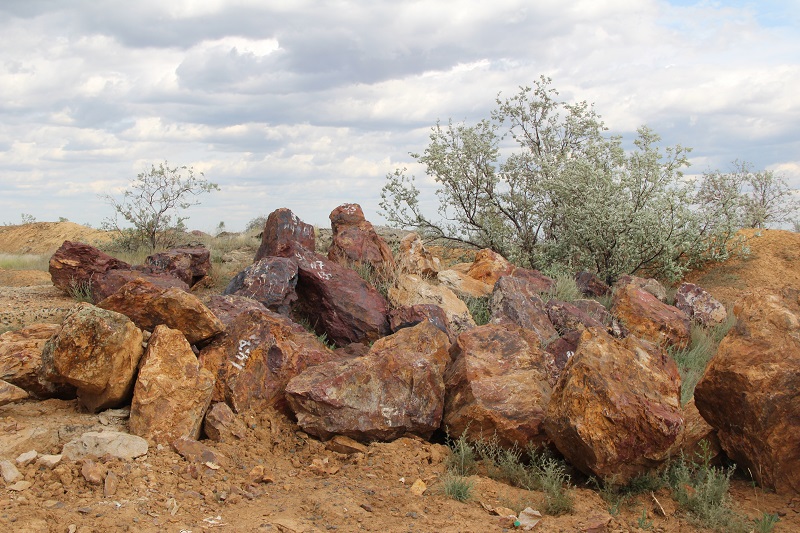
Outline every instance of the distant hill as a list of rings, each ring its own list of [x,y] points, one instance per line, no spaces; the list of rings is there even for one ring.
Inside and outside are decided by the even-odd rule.
[[[83,242],[95,246],[109,241],[112,237],[106,232],[68,221],[66,222],[38,222],[22,225],[0,226],[0,253],[17,254],[52,254],[66,240]]]

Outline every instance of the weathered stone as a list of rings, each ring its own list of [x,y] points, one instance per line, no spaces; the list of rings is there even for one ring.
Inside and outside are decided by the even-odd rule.
[[[235,276],[225,289],[224,294],[248,297],[261,303],[266,307],[281,314],[288,315],[292,303],[298,299],[295,290],[298,280],[298,266],[296,261],[290,258],[276,257],[268,257],[257,261]]]
[[[339,453],[349,455],[357,453],[367,453],[368,449],[366,446],[350,438],[343,435],[337,435],[325,443],[327,449]]]
[[[575,273],[575,280],[579,290],[586,296],[595,297],[603,296],[612,292],[609,285],[604,282],[593,273],[585,271]]]
[[[92,287],[93,291],[94,302],[99,302],[107,298],[115,293],[121,288],[128,283],[135,280],[142,280],[162,289],[176,288],[185,291],[189,292],[189,286],[179,279],[168,274],[160,273],[149,273],[139,270],[133,269],[129,270],[117,269],[112,270],[100,275],[95,279]]]
[[[684,422],[679,402],[680,379],[674,361],[663,351],[642,343],[632,336],[620,342],[599,329],[591,328],[583,332],[577,351],[567,364],[553,390],[547,411],[544,428],[558,449],[570,463],[586,473],[617,484],[625,484],[633,478],[659,466],[668,459],[670,450],[683,429]]]
[[[61,330],[61,324],[34,324],[19,330],[6,332],[0,335],[0,379],[23,389],[36,398],[41,399],[52,397],[69,398],[75,398],[75,390],[72,386],[54,383],[40,378],[38,373],[42,363],[42,354],[44,343]]]
[[[562,334],[568,331],[580,331],[589,327],[605,328],[605,325],[592,317],[573,304],[556,300],[550,300],[544,305],[549,319],[558,332]]]
[[[103,494],[105,498],[109,498],[115,495],[118,489],[119,485],[119,478],[113,471],[109,470],[105,476],[104,483]]]
[[[191,287],[196,284],[211,272],[210,250],[201,246],[189,247],[174,248],[148,256],[145,260],[144,266],[149,273],[162,273],[170,275],[179,279]]]
[[[7,460],[2,460],[0,463],[0,475],[3,479],[6,484],[10,484],[22,479],[22,475],[14,464]]]
[[[377,270],[394,271],[395,263],[392,253],[386,242],[375,231],[371,223],[366,220],[359,204],[342,204],[333,210],[329,216],[333,233],[332,238],[332,243],[328,251],[328,258],[341,264],[346,265],[357,263],[367,263]]]
[[[511,277],[521,279],[527,282],[528,290],[533,294],[549,293],[555,288],[556,282],[555,280],[542,274],[536,270],[520,268],[516,268],[511,275]]]
[[[663,346],[674,346],[678,348],[686,348],[690,340],[690,319],[685,313],[660,301],[651,293],[641,288],[634,282],[615,286],[613,301],[612,314],[623,323],[630,333],[636,336]]]
[[[214,389],[213,401],[224,401],[237,413],[249,408],[259,410],[272,406],[281,409],[285,408],[284,389],[287,382],[308,367],[340,358],[337,354],[327,349],[316,337],[285,317],[267,310],[262,311],[252,310],[239,315],[229,324],[225,333],[201,350],[200,363],[218,377]]]
[[[457,295],[477,298],[488,297],[491,293],[493,288],[493,284],[488,284],[471,277],[467,274],[461,273],[455,270],[450,269],[438,271],[437,278],[440,283],[451,290]]]
[[[117,269],[129,269],[130,265],[111,256],[87,244],[69,241],[65,241],[49,260],[49,270],[53,285],[67,292],[83,286],[94,287],[97,280],[100,276],[110,270]]]
[[[735,304],[736,325],[722,341],[704,376],[695,389],[695,401],[702,416],[716,429],[723,450],[741,468],[750,472],[759,485],[782,492],[800,493],[800,371],[800,290],[787,288],[781,293],[760,290],[746,295]]]
[[[675,307],[684,312],[691,318],[695,320],[699,323],[707,327],[715,326],[723,323],[727,318],[728,313],[724,305],[717,300],[709,293],[700,287],[690,283],[682,283],[679,287],[675,295]]]
[[[693,397],[687,404],[683,406],[682,413],[684,420],[684,427],[669,453],[670,457],[684,457],[689,459],[699,457],[713,461],[721,452],[720,444],[715,430],[701,415],[696,405]]]
[[[290,248],[301,247],[311,250],[315,250],[315,240],[314,227],[301,221],[292,211],[286,208],[281,208],[272,212],[268,217],[263,231],[261,244],[254,258],[254,262],[266,257],[275,256],[288,257]]]
[[[572,301],[572,304],[591,317],[607,327],[611,325],[613,317],[603,304],[593,299],[580,299]]]
[[[148,341],[147,350],[142,360],[134,391],[130,415],[130,432],[156,443],[167,444],[180,437],[199,438],[204,414],[210,403],[216,376],[210,371],[201,367],[191,347],[182,333],[159,324]]]
[[[191,345],[208,339],[224,331],[224,326],[214,314],[194,295],[180,289],[174,288],[163,289],[143,280],[134,280],[120,288],[117,292],[100,302],[99,307],[127,315],[141,329],[152,331],[158,325],[164,324],[183,333]]]
[[[108,455],[125,460],[131,460],[146,454],[148,450],[148,444],[146,440],[138,436],[115,431],[103,431],[101,432],[86,432],[76,439],[70,441],[64,445],[61,455],[67,460],[75,461],[88,457],[101,457]]]
[[[60,464],[63,458],[63,454],[45,454],[38,456],[36,463],[37,467],[40,467],[52,470],[53,469]]]
[[[451,435],[461,435],[466,431],[470,441],[496,437],[499,445],[503,447],[517,446],[522,450],[529,444],[539,447],[548,440],[542,425],[555,378],[555,368],[552,356],[541,350],[539,337],[532,331],[510,324],[486,324],[460,334],[454,347],[455,358],[445,377],[446,397],[444,423]]]
[[[400,272],[426,277],[435,277],[437,273],[441,270],[441,261],[425,248],[421,239],[417,233],[413,232],[407,235],[401,240],[398,254],[397,265]]]
[[[564,369],[568,361],[575,353],[580,340],[581,332],[573,330],[567,332],[562,336],[547,344],[546,351],[552,355],[558,374]]]
[[[206,436],[211,440],[216,442],[227,441],[244,438],[246,434],[246,430],[243,422],[239,420],[227,404],[223,402],[215,402],[208,410],[205,417],[203,425],[203,430]]]
[[[287,398],[300,426],[306,432],[326,439],[338,434],[362,441],[395,439],[406,434],[415,434],[427,439],[441,423],[444,395],[443,373],[449,360],[448,350],[450,345],[447,335],[426,320],[411,328],[405,328],[394,334],[376,341],[367,356],[338,363],[332,362],[310,368],[290,381],[286,389]]]
[[[499,279],[495,285],[490,302],[491,318],[491,323],[512,323],[533,331],[539,336],[541,343],[546,343],[558,337],[558,333],[550,321],[536,286],[525,279],[512,276],[506,276]]]
[[[268,309],[261,303],[249,298],[243,296],[225,295],[213,295],[206,301],[206,305],[223,324],[226,327],[240,314],[250,310],[264,311]]]
[[[442,286],[432,285],[419,276],[408,274],[398,276],[396,285],[389,290],[389,297],[394,307],[412,306],[419,304],[430,304],[438,306],[443,310],[453,330],[456,334],[476,326],[475,323],[465,303],[457,297],[453,291]]]
[[[124,315],[84,303],[76,306],[64,320],[61,331],[45,343],[40,374],[43,380],[67,383],[76,387],[78,400],[92,413],[125,404],[130,400],[137,366],[143,352],[142,344],[143,338],[142,331]]]
[[[1,379],[0,380],[0,406],[21,401],[30,397],[28,392],[20,388]]]
[[[90,459],[84,459],[81,469],[81,474],[85,481],[91,485],[100,485],[104,483],[106,472],[107,474],[107,469],[104,465],[96,463]]]
[[[415,305],[399,307],[391,310],[389,314],[390,328],[393,333],[407,327],[412,327],[421,322],[427,320],[446,333],[451,341],[451,343],[455,341],[455,337],[446,314],[440,306],[431,304],[419,304]]]
[[[631,275],[624,275],[619,278],[615,284],[615,289],[624,285],[631,284],[653,295],[662,303],[666,303],[667,299],[667,295],[666,290],[662,284],[655,279],[651,278],[643,278]]]
[[[29,451],[21,454],[15,459],[15,463],[20,466],[26,466],[36,460],[38,456],[38,452],[35,450],[29,450]]]
[[[216,467],[222,466],[227,463],[227,458],[213,448],[202,443],[196,440],[185,437],[181,437],[170,443],[173,449],[186,460],[190,463],[212,465]]]
[[[467,273],[468,276],[489,286],[491,290],[500,277],[511,275],[515,268],[512,264],[499,254],[489,249],[483,249],[477,253],[474,260]]]

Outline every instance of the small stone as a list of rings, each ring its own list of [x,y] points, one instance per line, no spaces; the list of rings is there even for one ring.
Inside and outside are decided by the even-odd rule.
[[[409,489],[411,493],[417,496],[422,496],[427,488],[426,484],[420,479],[416,479]]]
[[[58,454],[54,455],[43,455],[39,456],[36,462],[37,466],[47,467],[45,468],[51,469],[55,468],[61,461],[64,455]]]
[[[248,474],[249,479],[253,483],[274,483],[274,477],[266,473],[263,465],[257,465],[252,468]]]
[[[38,453],[36,450],[31,450],[21,454],[17,457],[15,461],[17,465],[22,466],[26,466],[36,460]]]
[[[113,471],[109,471],[106,476],[104,482],[104,497],[108,498],[116,494],[119,484],[119,478]]]
[[[372,511],[373,513],[373,508],[371,505],[364,503],[366,504],[361,504],[360,507],[366,511],[371,513]]]
[[[20,492],[26,490],[32,486],[32,482],[26,480],[22,480],[7,486],[8,490]]]
[[[9,461],[5,460],[0,462],[0,473],[5,483],[10,484],[22,478],[22,475],[13,463]]]
[[[107,454],[121,459],[130,460],[146,454],[148,450],[148,444],[146,440],[138,436],[114,431],[103,431],[101,432],[87,432],[64,445],[62,453],[66,459],[75,461],[87,456],[101,457]]]
[[[87,482],[93,485],[99,485],[103,484],[106,472],[106,467],[91,460],[85,460],[81,469],[81,474]]]
[[[336,435],[329,441],[325,445],[327,449],[339,453],[348,455],[358,453],[366,453],[368,448],[364,445],[344,435]]]

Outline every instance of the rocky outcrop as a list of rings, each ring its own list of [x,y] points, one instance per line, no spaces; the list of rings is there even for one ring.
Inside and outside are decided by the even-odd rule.
[[[83,243],[68,241],[64,241],[49,260],[49,270],[53,285],[67,292],[71,291],[82,286],[93,287],[100,276],[110,270],[117,269],[131,269],[129,264],[108,255],[98,249]]]
[[[624,324],[629,332],[636,336],[663,346],[673,346],[680,349],[687,347],[690,340],[690,319],[685,313],[672,306],[665,304],[649,292],[643,289],[635,282],[624,282],[615,286],[613,300],[612,314]]]
[[[395,286],[389,289],[389,297],[393,307],[413,306],[419,304],[432,304],[442,308],[453,330],[456,334],[476,326],[475,323],[465,303],[457,297],[453,291],[442,286],[431,284],[419,276],[408,274],[401,274],[397,279]]]
[[[577,350],[562,372],[552,392],[545,422],[547,433],[564,457],[583,472],[617,484],[622,484],[661,465],[668,459],[670,450],[683,429],[684,421],[679,403],[680,379],[674,362],[665,352],[631,337],[619,342],[600,329],[587,329],[582,335]]]
[[[497,437],[499,446],[524,448],[529,444],[539,447],[548,440],[544,429],[543,422],[555,377],[554,361],[551,355],[541,350],[539,337],[532,331],[510,324],[487,324],[462,333],[458,338],[454,347],[455,358],[445,377],[446,395],[444,423],[451,435],[461,435],[466,431],[470,441]]]
[[[257,261],[235,276],[229,283],[224,292],[225,295],[235,295],[247,297],[259,302],[269,309],[281,314],[288,315],[292,303],[298,299],[295,290],[298,280],[298,265],[294,259],[279,257],[267,257]]]
[[[679,287],[675,295],[675,307],[687,314],[690,318],[707,327],[712,327],[723,323],[727,318],[728,313],[724,305],[699,286],[689,283],[682,283]]]
[[[142,343],[143,337],[141,330],[124,315],[84,303],[76,306],[63,322],[61,331],[45,343],[42,355],[42,366],[40,374],[45,380],[70,384],[76,388],[78,400],[91,412],[120,406],[130,401],[138,363],[143,353]]]
[[[130,432],[158,444],[168,444],[180,437],[199,438],[204,414],[210,404],[216,375],[200,366],[189,343],[181,332],[160,324],[154,330],[148,342],[148,346],[141,363],[141,367],[135,384],[130,414]]]
[[[340,205],[329,214],[332,230],[332,243],[328,251],[328,258],[341,264],[346,265],[357,263],[365,263],[369,264],[378,271],[392,271],[395,266],[394,258],[389,247],[382,237],[377,234],[371,223],[366,220],[360,205],[352,203]]]
[[[96,303],[102,301],[118,291],[122,287],[131,281],[140,280],[145,281],[155,286],[163,289],[176,288],[188,292],[190,288],[186,283],[171,275],[163,273],[148,273],[140,270],[120,269],[115,269],[100,275],[95,279],[92,286],[93,292],[93,301]]]
[[[539,296],[539,292],[536,285],[523,278],[511,276],[504,276],[496,283],[490,301],[491,323],[512,323],[535,332],[539,338],[541,343],[546,343],[558,337],[558,333],[551,322],[545,308],[544,303]]]
[[[41,399],[53,397],[66,398],[75,398],[75,390],[72,386],[50,382],[39,377],[39,370],[42,364],[42,352],[46,342],[61,330],[61,326],[57,324],[34,324],[16,331],[9,331],[0,335],[0,379],[23,389],[36,398]]]
[[[313,226],[303,222],[290,210],[286,208],[281,208],[272,212],[268,217],[263,231],[261,244],[255,255],[254,262],[270,256],[287,256],[288,248],[301,247],[311,250],[315,250],[315,235]]]
[[[442,268],[440,259],[436,257],[425,248],[421,239],[417,233],[413,232],[405,236],[400,242],[397,263],[399,271],[403,273],[412,274],[424,277],[434,277]]]
[[[148,256],[145,260],[143,267],[147,273],[163,273],[178,278],[190,287],[195,285],[211,272],[210,250],[201,246],[196,247],[184,247],[174,248]]]
[[[700,413],[717,431],[721,446],[728,456],[742,468],[749,472],[760,485],[781,492],[800,492],[800,369],[800,291],[786,288],[781,294],[763,290],[750,293],[737,302],[734,309],[737,320],[736,326],[722,341],[704,376],[695,389],[695,400]]]
[[[448,349],[450,344],[446,335],[427,320],[417,325],[376,341],[368,355],[347,361],[327,363],[310,368],[290,381],[286,389],[287,398],[301,428],[308,433],[327,439],[335,435],[344,435],[360,441],[392,440],[407,434],[429,437],[441,424],[445,390],[442,376],[449,361]]]

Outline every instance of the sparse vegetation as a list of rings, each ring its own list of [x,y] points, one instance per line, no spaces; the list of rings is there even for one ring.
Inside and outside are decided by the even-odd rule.
[[[474,486],[474,484],[471,480],[448,471],[442,478],[442,489],[445,495],[453,499],[461,502],[465,502],[471,499]]]
[[[362,279],[377,290],[383,297],[388,299],[389,289],[396,285],[397,272],[390,267],[375,267],[372,263],[366,262],[354,262],[347,265],[352,269],[356,271]]]
[[[771,533],[774,529],[775,525],[780,521],[778,514],[768,513],[762,513],[762,516],[754,520],[754,531],[758,533]]]
[[[460,297],[460,298],[466,305],[473,319],[478,326],[488,324],[491,316],[490,309],[490,296],[478,297],[465,295]]]
[[[68,295],[78,302],[83,302],[94,303],[93,289],[91,281],[81,281],[72,279],[67,290]]]
[[[448,433],[446,441],[451,451],[445,463],[447,470],[459,476],[468,476],[474,474],[476,469],[476,462],[475,453],[473,448],[467,439],[466,429],[457,440],[452,440]]]
[[[49,267],[49,261],[50,255],[44,254],[0,254],[0,269],[11,270],[35,270],[48,271]]]
[[[583,296],[573,275],[563,272],[558,272],[551,276],[555,282],[554,286],[549,292],[542,295],[544,300],[554,299],[564,302],[571,302],[583,298]]]

